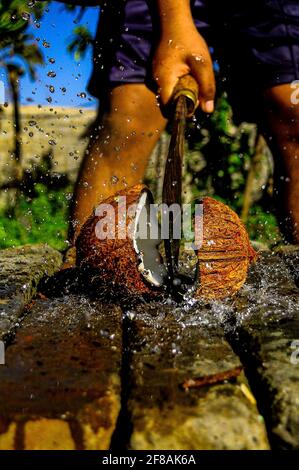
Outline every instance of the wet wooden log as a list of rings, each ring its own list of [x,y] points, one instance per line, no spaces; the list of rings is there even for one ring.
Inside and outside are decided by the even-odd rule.
[[[59,252],[46,245],[27,245],[19,248],[0,250],[0,340],[6,340],[8,336],[12,334],[20,319],[24,312],[24,306],[29,302],[36,292],[37,285],[44,276],[50,276],[59,269],[63,258]]]
[[[128,379],[126,395],[127,407],[123,417],[123,422],[129,423],[127,446],[132,449],[178,449],[182,450],[205,449],[268,449],[268,443],[263,420],[256,408],[255,402],[244,376],[241,372],[241,363],[228,344],[211,311],[200,305],[188,311],[172,306],[149,304],[127,313],[126,328],[128,333],[126,348],[128,356],[127,361],[129,365],[127,372]]]
[[[7,348],[5,361],[5,365],[0,367],[0,449],[97,449],[108,449],[115,427],[120,408],[121,329],[121,312],[119,308],[96,303],[79,296],[71,296],[67,298],[52,300],[37,300],[24,320],[16,335],[14,343]]]
[[[292,277],[296,285],[299,287],[299,245],[284,245],[286,246],[281,246],[276,249],[275,252],[283,261],[289,270]]]
[[[273,448],[299,449],[299,354],[295,350],[299,335],[299,290],[294,283],[294,273],[297,268],[297,257],[265,254],[251,270],[247,283],[233,302],[216,302],[190,301],[179,305],[154,302],[127,310],[122,324],[123,312],[115,305],[106,305],[101,296],[97,301],[81,295],[65,295],[57,299],[35,300],[28,304],[40,279],[58,268],[61,258],[57,252],[48,248],[27,247],[20,249],[20,256],[12,249],[0,253],[3,268],[0,277],[2,299],[0,319],[9,320],[9,326],[2,323],[2,336],[6,337],[23,315],[25,303],[27,314],[17,332],[14,342],[7,347],[5,365],[0,365],[0,449],[106,449],[110,448],[153,449],[265,449],[269,448],[263,415]],[[242,370],[243,365],[250,384],[250,388]],[[229,337],[235,350],[226,341]]]
[[[265,418],[272,447],[282,449],[299,449],[299,289],[295,287],[292,276],[289,272],[286,265],[278,256],[264,255],[252,270],[245,290],[236,305],[236,314],[237,330],[234,339],[235,348],[238,352],[244,364],[261,411]],[[290,264],[291,253],[287,256]]]

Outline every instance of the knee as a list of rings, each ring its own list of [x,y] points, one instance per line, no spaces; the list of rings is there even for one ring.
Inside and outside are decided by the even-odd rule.
[[[292,95],[294,91],[290,84],[284,84],[267,89],[264,95],[265,102],[264,103],[265,110],[272,128],[277,131],[280,137],[288,140],[299,141],[299,102],[297,105],[292,99]]]
[[[143,84],[131,84],[117,87],[112,90],[102,119],[103,126],[109,130],[118,134],[127,135],[138,135],[156,130],[160,131],[165,128],[166,122],[159,108],[154,94]]]
[[[131,142],[138,142],[146,144],[147,141],[156,141],[160,136],[165,127],[164,122],[158,122],[155,120],[140,116],[136,109],[128,113],[121,109],[108,111],[103,114],[99,123],[93,134],[92,140],[102,144],[111,144],[115,145],[118,142],[123,145],[127,145]]]

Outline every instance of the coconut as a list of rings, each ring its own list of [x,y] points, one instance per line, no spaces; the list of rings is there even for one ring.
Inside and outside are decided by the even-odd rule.
[[[101,283],[123,287],[132,294],[155,294],[163,284],[166,276],[166,270],[158,250],[160,231],[156,215],[150,205],[154,202],[150,192],[144,185],[140,184],[118,192],[101,203],[85,223],[82,228],[76,242],[77,254],[77,263],[79,267],[89,268],[98,273]]]
[[[203,208],[203,214],[196,223],[203,223],[202,228],[203,237],[202,242],[202,246],[196,251],[198,259],[195,296],[197,298],[219,299],[232,296],[238,292],[245,282],[250,262],[254,260],[257,255],[253,248],[251,247],[246,229],[236,213],[226,205],[216,200],[209,197],[202,198]]]

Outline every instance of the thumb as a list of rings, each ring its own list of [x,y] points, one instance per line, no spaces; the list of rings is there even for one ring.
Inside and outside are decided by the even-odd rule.
[[[163,106],[166,106],[170,101],[179,78],[187,74],[189,69],[187,65],[179,68],[175,66],[177,64],[170,64],[170,67],[161,66],[156,68],[155,72],[155,77],[158,87],[158,93],[160,97],[160,101]]]

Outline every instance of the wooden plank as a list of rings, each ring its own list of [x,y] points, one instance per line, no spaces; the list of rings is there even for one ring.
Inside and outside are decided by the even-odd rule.
[[[278,256],[264,255],[251,271],[246,288],[236,304],[236,321],[238,325],[234,342],[235,348],[240,355],[247,371],[254,392],[258,399],[259,406],[265,417],[269,433],[269,437],[273,448],[286,449],[299,449],[299,355],[296,351],[296,343],[298,353],[299,335],[299,289],[295,287],[293,280],[285,264]],[[292,262],[288,253],[289,263]]]
[[[23,312],[24,306],[29,302],[36,292],[37,285],[44,276],[49,276],[59,269],[63,258],[59,252],[46,245],[30,245],[12,249],[0,250],[0,340],[6,340],[9,335],[11,335],[18,323]]]
[[[120,408],[121,394],[120,378],[122,337],[121,326],[121,312],[119,308],[100,304],[78,296],[71,296],[61,299],[36,301],[17,333],[13,344],[8,347],[6,354],[6,364],[0,367],[0,449],[108,449],[114,431]]]
[[[194,308],[188,309],[156,304],[145,305],[127,313],[127,332],[128,336],[126,350],[131,352],[127,360],[130,365],[127,371],[127,409],[123,417],[124,422],[129,422],[127,447],[137,450],[172,449],[186,450],[205,449],[269,449],[265,428],[243,374],[236,378],[227,381],[221,380],[221,375],[225,372],[232,376],[241,365],[239,360],[226,341],[223,333],[209,308],[197,303]],[[183,385],[187,380],[199,378],[211,382],[211,374],[214,378],[218,375],[219,383],[184,390]]]
[[[277,255],[281,257],[285,265],[286,265],[289,270],[293,280],[298,287],[299,285],[299,246],[297,245],[284,245],[286,246],[281,246],[276,249],[275,252]]]

